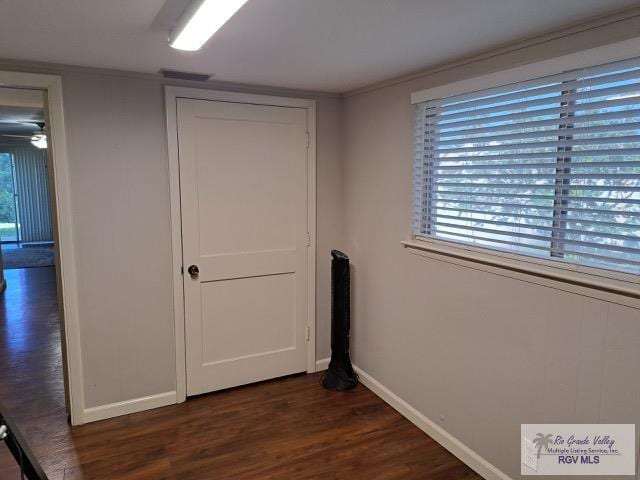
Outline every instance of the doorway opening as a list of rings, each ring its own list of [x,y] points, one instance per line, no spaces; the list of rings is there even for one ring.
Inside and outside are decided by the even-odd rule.
[[[33,421],[61,422],[65,425],[69,412],[64,351],[64,330],[59,288],[60,276],[56,266],[56,232],[52,177],[50,175],[52,158],[48,143],[48,114],[47,97],[44,90],[0,87],[0,276],[0,368],[7,373],[0,378],[0,416],[25,431],[35,427]],[[15,444],[14,448],[18,448],[26,450],[28,446]]]
[[[12,103],[24,103],[16,106],[0,105],[0,236],[3,258],[3,270],[13,269],[45,267],[54,267],[54,249],[50,183],[48,169],[48,157],[44,117],[44,105],[41,92],[37,91],[19,92],[23,98]],[[14,89],[1,89],[0,99],[15,97]],[[5,99],[2,103],[11,103]]]

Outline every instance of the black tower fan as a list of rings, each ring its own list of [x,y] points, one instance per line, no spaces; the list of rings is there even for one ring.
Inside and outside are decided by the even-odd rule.
[[[332,352],[330,364],[322,382],[324,388],[335,390],[347,390],[355,387],[358,381],[350,360],[349,349],[350,319],[350,283],[349,256],[337,250],[332,250],[332,307],[331,330],[331,346]]]

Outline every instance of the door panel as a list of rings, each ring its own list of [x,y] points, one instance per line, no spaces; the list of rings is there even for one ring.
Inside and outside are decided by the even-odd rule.
[[[307,210],[307,118],[306,109],[190,99],[177,100],[185,297],[185,329],[188,396],[306,370],[307,283],[308,227]],[[197,264],[200,272],[196,278],[188,275],[185,268]]]
[[[198,177],[199,203],[206,208],[199,208],[200,246],[202,255],[282,249],[296,249],[297,206],[291,200],[295,198],[299,186],[292,182],[290,174],[300,170],[300,159],[290,153],[291,142],[295,141],[296,125],[255,121],[224,120],[197,122],[196,148],[206,151],[213,146],[220,151],[233,152],[233,161],[226,162],[222,173],[219,163],[204,156],[198,163]],[[220,225],[228,225],[234,228],[221,229]]]
[[[204,322],[203,327],[203,361],[205,365],[227,362],[255,355],[295,348],[296,314],[295,301],[295,274],[288,273],[279,275],[252,277],[206,283],[202,286],[203,316],[218,319],[215,323]],[[252,293],[251,302],[243,301],[248,291]]]

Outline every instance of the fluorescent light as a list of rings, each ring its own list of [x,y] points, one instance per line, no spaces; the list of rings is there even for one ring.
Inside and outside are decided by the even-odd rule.
[[[47,147],[47,138],[45,134],[35,134],[31,137],[31,141],[32,145],[40,149],[46,149]]]
[[[231,18],[248,0],[197,0],[185,13],[169,38],[169,43],[171,47],[182,50],[192,51],[199,50],[209,38]]]

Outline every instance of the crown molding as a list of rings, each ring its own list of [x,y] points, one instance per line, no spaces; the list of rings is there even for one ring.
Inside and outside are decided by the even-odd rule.
[[[640,36],[640,7],[631,7],[598,16],[567,26],[484,50],[447,62],[411,73],[361,87],[344,93],[343,97],[350,97],[430,76],[435,74],[519,52],[523,50],[542,46],[560,40],[578,36],[585,33],[591,33],[595,30],[602,30],[604,35],[597,38],[589,38],[581,48],[575,48],[559,55],[564,54],[617,42]],[[510,63],[509,67],[530,63],[558,56],[550,49],[543,49],[538,54],[518,63]],[[501,70],[497,68],[493,71]]]
[[[37,73],[61,75],[68,74],[89,74],[150,81],[165,85],[201,88],[240,92],[305,98],[342,98],[341,93],[296,89],[281,87],[223,81],[211,79],[206,82],[171,79],[163,77],[160,73],[155,74],[142,72],[74,65],[0,58],[0,70],[9,70],[30,73]]]

